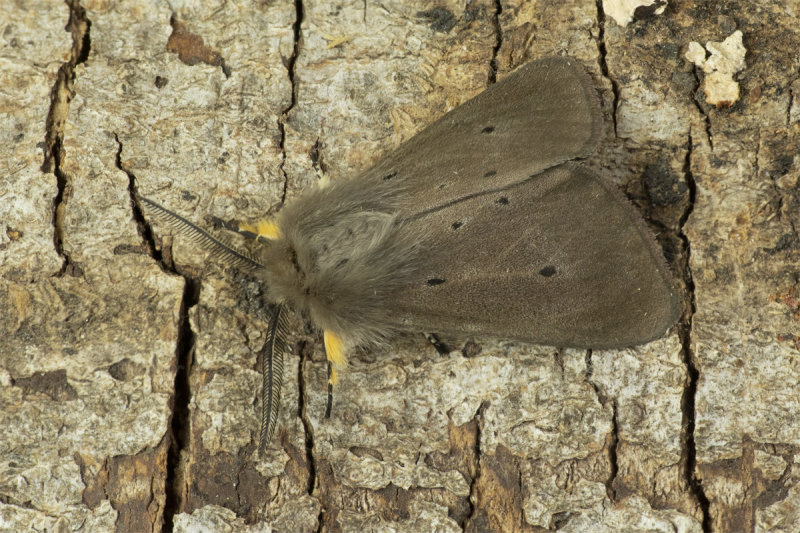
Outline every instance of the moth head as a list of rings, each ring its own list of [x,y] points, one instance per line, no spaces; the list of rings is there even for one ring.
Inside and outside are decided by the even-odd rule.
[[[274,302],[286,303],[289,307],[306,315],[309,307],[309,300],[314,296],[309,285],[309,261],[305,257],[300,257],[301,252],[290,239],[279,233],[278,237],[256,243],[257,248],[254,252],[262,266],[257,273],[262,279],[270,299]]]

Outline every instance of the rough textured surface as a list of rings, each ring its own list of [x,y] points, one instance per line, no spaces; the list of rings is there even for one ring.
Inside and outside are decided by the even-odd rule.
[[[703,70],[706,75],[703,85],[703,89],[706,95],[706,102],[719,108],[729,107],[738,100],[740,93],[739,84],[732,78],[746,67],[745,59],[746,51],[742,43],[743,36],[741,30],[737,30],[721,42],[707,41],[705,48],[695,41],[690,42],[684,57]],[[710,54],[707,60],[705,54]]]
[[[415,2],[123,2],[7,3],[0,14],[1,87],[0,280],[0,440],[0,530],[159,531],[797,531],[800,526],[797,454],[800,443],[800,387],[796,372],[800,343],[800,200],[798,154],[798,15],[775,3],[674,1],[656,18],[640,13],[625,28],[606,18],[601,1],[445,1],[422,8]],[[422,338],[403,338],[386,348],[357,353],[335,392],[332,417],[324,419],[326,368],[318,336],[295,318],[278,430],[265,458],[257,459],[259,368],[266,320],[262,288],[148,221],[131,201],[134,188],[204,226],[211,218],[255,220],[314,182],[319,168],[336,180],[370,164],[440,115],[531,58],[566,52],[584,62],[597,83],[607,120],[603,149],[588,164],[618,184],[651,221],[684,288],[685,317],[668,336],[637,349],[586,353],[476,338],[441,357]],[[721,42],[739,29],[747,52],[736,103],[724,110],[708,105],[703,89],[706,73],[683,58],[691,42]]]

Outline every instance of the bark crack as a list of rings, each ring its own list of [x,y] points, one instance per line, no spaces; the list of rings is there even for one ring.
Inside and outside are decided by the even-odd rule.
[[[305,446],[306,462],[308,466],[308,484],[306,488],[306,493],[312,496],[317,483],[317,471],[314,456],[314,441],[313,428],[310,420],[308,416],[308,395],[306,389],[306,378],[304,368],[307,361],[312,365],[310,354],[312,350],[308,350],[305,341],[298,344],[299,359],[298,368],[298,416],[301,420],[303,426],[305,437]],[[317,531],[321,533],[323,526],[322,516],[325,511],[323,503],[320,498],[320,511],[317,521],[318,527]]]
[[[126,174],[129,180],[128,187],[132,208],[132,215],[148,253],[164,272],[183,277],[184,284],[179,313],[175,354],[176,365],[169,420],[167,461],[164,492],[165,498],[162,531],[168,532],[173,530],[175,516],[183,510],[186,478],[184,452],[190,448],[190,414],[189,405],[191,397],[191,391],[189,378],[193,361],[195,342],[196,338],[189,321],[189,310],[199,302],[200,281],[178,271],[170,254],[164,254],[156,242],[156,237],[137,199],[135,175],[123,166],[121,155],[124,147],[115,132],[118,149],[116,156],[116,167]]]
[[[78,0],[65,0],[70,12],[66,29],[72,34],[72,46],[69,59],[58,69],[56,80],[51,90],[51,104],[46,118],[45,137],[42,171],[47,173],[51,172],[56,176],[57,192],[53,200],[53,241],[55,250],[62,259],[62,265],[56,276],[81,273],[79,267],[73,263],[63,246],[65,205],[71,195],[73,179],[62,170],[64,129],[68,114],[70,103],[74,95],[75,67],[86,61],[90,48],[90,28],[91,24]]]
[[[600,404],[605,407],[610,403],[612,411],[611,421],[612,427],[606,441],[607,452],[609,465],[609,473],[608,478],[604,483],[609,500],[615,503],[617,502],[617,496],[615,484],[619,471],[618,451],[619,443],[619,422],[618,405],[616,399],[612,399],[605,395],[597,383],[593,381],[593,350],[586,350],[585,363],[586,367],[585,376],[586,381],[591,385]]]
[[[503,43],[503,39],[502,30],[499,19],[503,10],[501,0],[494,0],[495,9],[494,16],[491,18],[495,36],[495,43],[492,50],[492,56],[490,62],[490,70],[488,80],[489,85],[496,83],[497,79],[497,69],[498,71],[497,58]]]
[[[601,0],[596,0],[598,27],[598,50],[599,56],[598,60],[602,75],[610,81],[612,90],[613,98],[611,109],[611,113],[614,135],[617,136],[617,111],[619,100],[619,87],[618,83],[610,74],[607,59],[608,53],[605,40],[605,31],[606,17]]]
[[[615,484],[619,471],[618,456],[619,434],[618,406],[615,399],[612,403],[612,430],[610,436],[610,442],[608,448],[608,454],[610,469],[609,476],[606,485],[606,491],[609,498],[613,503],[617,503],[617,496]]]
[[[695,89],[693,93],[692,101],[698,111],[704,120],[705,132],[711,151],[713,151],[713,138],[712,136],[710,116],[699,99],[702,97],[702,82],[697,65],[693,69],[694,77],[696,82]]]
[[[484,413],[489,404],[487,401],[483,401],[478,408],[473,418],[475,422],[475,442],[473,450],[473,454],[472,463],[469,470],[471,475],[468,499],[469,510],[465,518],[459,525],[463,531],[467,531],[468,524],[475,520],[478,509],[476,502],[478,497],[477,493],[478,485],[481,475],[481,432]]]
[[[696,311],[695,288],[690,265],[691,243],[684,230],[686,224],[694,208],[696,197],[696,183],[691,168],[693,141],[690,133],[683,170],[689,191],[689,200],[686,208],[680,218],[678,235],[683,244],[684,250],[680,266],[689,302],[688,308],[678,327],[678,332],[682,346],[682,358],[687,370],[687,381],[681,401],[683,436],[682,434],[684,478],[691,493],[699,506],[703,531],[711,532],[710,502],[704,490],[701,478],[697,475],[695,431],[696,425],[696,397],[700,371],[696,365],[691,337],[693,316]]]
[[[279,167],[284,179],[283,189],[280,201],[282,206],[285,202],[288,189],[288,183],[289,179],[285,167],[287,159],[286,144],[286,134],[285,127],[288,116],[297,104],[297,92],[298,88],[295,73],[295,66],[302,42],[301,26],[304,18],[304,9],[302,0],[295,0],[295,4],[296,17],[292,27],[293,33],[293,47],[292,52],[287,61],[287,74],[290,80],[291,92],[291,97],[289,105],[281,111],[278,121],[278,127],[280,134],[280,144],[282,160]]]

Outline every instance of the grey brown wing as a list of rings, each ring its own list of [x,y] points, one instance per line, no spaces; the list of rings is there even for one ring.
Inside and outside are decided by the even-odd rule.
[[[610,348],[637,345],[661,336],[677,319],[680,307],[663,254],[638,213],[616,188],[576,164],[567,163],[507,189],[467,200],[410,220],[403,230],[428,237],[417,283],[396,294],[393,301],[399,312],[403,329],[455,335],[466,334],[517,339],[561,347]]]
[[[589,76],[576,60],[565,57],[548,57],[527,64],[433,123],[356,179],[360,184],[383,180],[397,182],[404,192],[404,208],[420,212],[438,208],[481,191],[505,187],[524,180],[541,171],[572,159],[589,155],[596,147],[601,121],[597,97]]]

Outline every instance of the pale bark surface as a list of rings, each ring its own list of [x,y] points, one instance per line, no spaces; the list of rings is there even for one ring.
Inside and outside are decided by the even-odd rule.
[[[605,15],[601,2],[588,1],[354,2],[121,2],[4,2],[0,14],[0,222],[0,530],[95,531],[420,531],[799,531],[800,523],[797,454],[800,443],[800,191],[797,155],[800,6],[782,2],[672,1],[661,15],[643,7],[626,28]],[[296,317],[286,363],[280,423],[266,458],[257,458],[260,369],[266,318],[262,288],[147,219],[132,203],[133,188],[206,227],[210,217],[255,221],[317,180],[316,166],[337,180],[369,165],[430,122],[530,59],[564,52],[581,60],[596,81],[607,120],[604,146],[588,164],[620,186],[651,222],[683,289],[685,316],[666,337],[636,349],[586,352],[479,339],[441,357],[420,336],[354,355],[335,392],[332,417],[324,419],[326,372],[320,337]],[[705,104],[702,73],[683,57],[689,42],[721,41],[739,29],[747,52],[738,101],[725,110]]]

